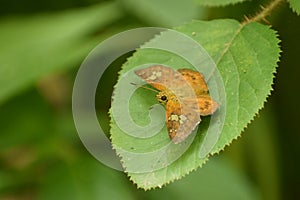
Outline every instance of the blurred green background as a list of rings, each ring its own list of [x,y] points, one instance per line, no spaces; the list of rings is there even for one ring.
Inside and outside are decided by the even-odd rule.
[[[242,4],[219,8],[204,8],[189,0],[104,0],[46,0],[42,1],[32,0],[2,0],[0,10],[0,124],[1,131],[0,144],[0,200],[55,199],[164,199],[168,198],[177,199],[296,199],[300,197],[300,134],[299,117],[300,109],[298,105],[300,98],[298,91],[300,71],[299,63],[300,43],[300,17],[291,11],[285,3],[268,19],[282,41],[282,54],[272,93],[265,107],[238,140],[219,155],[214,157],[202,168],[182,179],[162,188],[145,192],[134,185],[125,174],[106,167],[94,159],[83,146],[78,137],[73,122],[71,110],[71,99],[72,87],[78,68],[85,57],[99,42],[121,31],[137,27],[153,26],[172,27],[194,19],[210,20],[220,18],[234,18],[241,21],[244,15],[254,15],[264,1],[247,1]],[[125,58],[114,63],[101,81],[106,85],[101,90],[106,99],[96,102],[104,130],[109,131],[107,113],[110,103],[110,97],[119,69]]]

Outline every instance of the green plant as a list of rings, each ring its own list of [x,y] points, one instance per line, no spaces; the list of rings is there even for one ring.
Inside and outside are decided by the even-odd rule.
[[[73,1],[65,0],[59,2],[31,0],[29,1],[5,1],[0,9],[0,123],[1,130],[0,143],[0,199],[150,199],[221,199],[292,199],[298,198],[299,160],[298,116],[299,110],[298,106],[299,97],[295,87],[298,83],[299,72],[298,67],[299,37],[300,33],[299,24],[300,5],[298,0],[282,1],[241,1],[221,0],[217,1],[181,0],[84,0]],[[217,64],[223,79],[228,80],[225,88],[230,101],[227,106],[230,110],[222,136],[217,145],[210,153],[217,153],[226,145],[231,144],[219,155],[213,157],[198,170],[183,178],[189,172],[203,164],[208,158],[198,159],[199,146],[204,134],[198,134],[194,143],[185,155],[168,168],[152,173],[158,178],[154,180],[151,173],[138,174],[128,173],[130,177],[142,190],[138,189],[121,173],[103,166],[88,153],[80,141],[73,123],[70,97],[76,71],[84,58],[98,43],[115,34],[133,28],[146,26],[158,26],[171,28],[192,38],[205,47]],[[183,60],[169,53],[153,50],[138,49],[126,62],[124,58],[116,62],[106,71],[96,101],[100,124],[109,136],[110,132],[108,113],[112,91],[118,77],[118,72],[124,62],[121,74],[141,63],[154,59],[178,68],[182,65],[193,68]],[[140,89],[131,100],[131,106],[136,102],[141,103],[141,109],[132,108],[134,120],[142,125],[149,123],[149,118],[145,117],[150,106],[157,103],[153,92]],[[153,150],[159,147],[147,143],[125,138],[112,122],[112,137],[114,146],[119,145],[125,148],[131,148],[130,142],[137,150]],[[265,107],[240,138],[241,132],[267,100]],[[278,38],[282,39],[281,48],[283,52],[279,65],[285,66],[276,70],[279,54]],[[204,118],[199,127],[200,131],[207,129],[209,118]],[[246,112],[235,118],[236,107],[242,105]],[[240,99],[236,82],[239,78],[243,84]],[[275,71],[275,93],[267,98],[271,91]],[[167,132],[160,134],[164,141],[168,141]],[[164,185],[163,189],[144,190]],[[171,184],[166,184],[178,178],[182,179]],[[249,84],[254,86],[255,90],[249,90]],[[265,73],[257,73],[256,69],[261,69]],[[229,55],[237,55],[234,60]],[[252,61],[258,61],[254,67]],[[149,43],[157,41],[157,37]],[[141,112],[141,118],[136,117]]]
[[[182,177],[201,166],[207,161],[210,156],[221,151],[235,139],[239,137],[241,133],[263,106],[272,89],[273,79],[280,53],[279,40],[275,31],[271,29],[269,25],[264,25],[259,22],[266,21],[266,17],[274,11],[283,1],[279,0],[274,0],[264,7],[261,7],[261,11],[256,14],[252,17],[246,17],[240,24],[238,21],[227,19],[207,21],[195,21],[189,22],[176,28],[176,30],[196,40],[208,53],[213,59],[220,73],[225,86],[226,100],[226,115],[222,132],[214,148],[209,150],[208,154],[201,156],[201,149],[206,137],[209,137],[207,132],[209,124],[205,122],[200,124],[199,130],[194,141],[187,151],[177,160],[169,164],[165,164],[164,167],[148,172],[140,172],[130,171],[131,166],[139,166],[140,162],[147,162],[147,160],[143,161],[134,158],[124,150],[134,149],[134,153],[142,153],[159,151],[155,157],[160,157],[159,149],[166,145],[160,141],[168,141],[168,138],[154,137],[143,139],[128,136],[122,128],[117,125],[112,115],[111,128],[112,142],[115,149],[122,159],[123,167],[127,170],[131,180],[140,187],[146,189],[161,187],[165,184]],[[124,65],[121,72],[121,76],[137,66],[145,64],[149,62],[162,64],[176,68],[182,67],[194,69],[186,60],[171,53],[159,50],[145,49],[142,46]],[[135,96],[130,99],[133,105],[142,104],[141,106],[132,106],[128,109],[137,123],[146,124],[150,122],[149,117],[145,112],[155,101],[154,97],[151,102],[141,101],[155,96],[155,93],[144,92]],[[234,1],[201,1],[196,1],[204,5],[224,6],[228,4],[237,3]],[[150,46],[160,42],[159,41],[162,36],[158,36],[144,46]],[[114,99],[121,98],[117,91]],[[151,162],[163,162],[158,159],[147,163],[154,164]],[[123,106],[117,103],[112,105],[116,107]],[[296,11],[297,9],[296,4],[291,4]],[[164,129],[161,132],[167,136],[166,130]],[[165,160],[172,160],[171,156]]]

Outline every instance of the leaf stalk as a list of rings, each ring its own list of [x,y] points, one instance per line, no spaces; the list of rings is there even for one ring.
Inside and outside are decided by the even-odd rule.
[[[266,19],[266,17],[270,15],[279,5],[285,1],[286,0],[274,0],[269,3],[269,4],[265,6],[261,6],[261,11],[257,13],[254,17],[250,18],[245,17],[245,21],[242,23],[245,24],[256,21],[256,22],[263,21],[268,22]]]

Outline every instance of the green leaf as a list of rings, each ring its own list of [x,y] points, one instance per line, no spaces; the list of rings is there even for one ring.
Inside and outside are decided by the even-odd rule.
[[[239,3],[246,1],[248,0],[193,0],[197,3],[204,6],[223,6]]]
[[[125,102],[128,91],[124,90],[125,84],[121,80],[117,83],[111,111],[111,135],[113,146],[122,159],[122,163],[130,178],[134,182],[140,187],[146,189],[163,186],[165,184],[178,179],[201,166],[207,161],[210,155],[218,153],[234,140],[238,138],[243,130],[263,106],[270,91],[280,52],[276,33],[267,26],[254,22],[246,24],[241,24],[234,20],[215,20],[210,22],[194,21],[175,29],[191,38],[204,47],[218,68],[214,72],[218,71],[225,89],[225,95],[219,99],[220,110],[211,117],[203,117],[202,121],[198,127],[198,132],[189,147],[189,139],[177,146],[173,144],[165,152],[164,149],[169,143],[166,127],[160,130],[161,124],[164,124],[164,112],[161,111],[161,107],[150,107],[157,103],[154,92],[140,88],[130,96],[129,111],[132,123],[128,121],[122,110],[127,105],[118,101]],[[140,79],[127,74],[137,67],[157,63],[177,68],[195,68],[187,60],[173,53],[161,49],[145,48],[141,47],[128,61],[123,67],[120,76],[135,82]],[[197,54],[193,54],[194,48],[185,48],[183,41],[178,40],[169,45],[178,44],[186,55],[191,55],[195,61],[200,59]],[[140,126],[147,126],[143,134],[149,138],[133,137],[137,136],[133,124],[134,122]],[[167,39],[164,33],[147,43],[144,47],[150,47],[163,42],[160,38]],[[214,130],[221,122],[221,135],[217,137]],[[212,94],[222,88],[221,84],[209,91]],[[158,134],[151,136],[151,130],[159,130]],[[115,110],[120,110],[121,116],[116,115]],[[214,121],[213,117],[220,118],[220,121]],[[208,83],[210,87],[212,78],[210,78]],[[201,65],[204,70],[206,65]],[[176,158],[177,153],[180,157]]]
[[[77,66],[87,53],[99,42],[100,38],[95,38],[92,33],[96,31],[110,23],[117,20],[121,17],[118,7],[115,3],[107,3],[83,9],[62,12],[51,14],[43,14],[26,17],[11,17],[0,21],[0,58],[1,62],[0,73],[0,103],[7,99],[12,95],[25,88],[41,77],[51,73],[68,69],[73,66]]]
[[[125,6],[127,10],[131,11],[141,19],[147,22],[166,27],[172,27],[177,26],[183,23],[191,20],[197,18],[202,17],[198,15],[201,14],[201,10],[196,6],[193,0],[184,0],[186,1],[178,0],[163,0],[165,1],[157,0],[150,0],[152,1],[144,0],[119,0],[121,4]]]
[[[298,0],[289,0],[290,6],[293,10],[295,12],[299,15],[300,15],[300,1]]]

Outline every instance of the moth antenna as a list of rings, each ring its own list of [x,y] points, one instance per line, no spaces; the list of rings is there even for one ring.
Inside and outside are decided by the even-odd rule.
[[[135,83],[131,82],[130,84],[132,84],[132,85],[146,89],[156,92],[158,92],[158,91],[152,88],[146,87],[142,85],[139,85]]]

